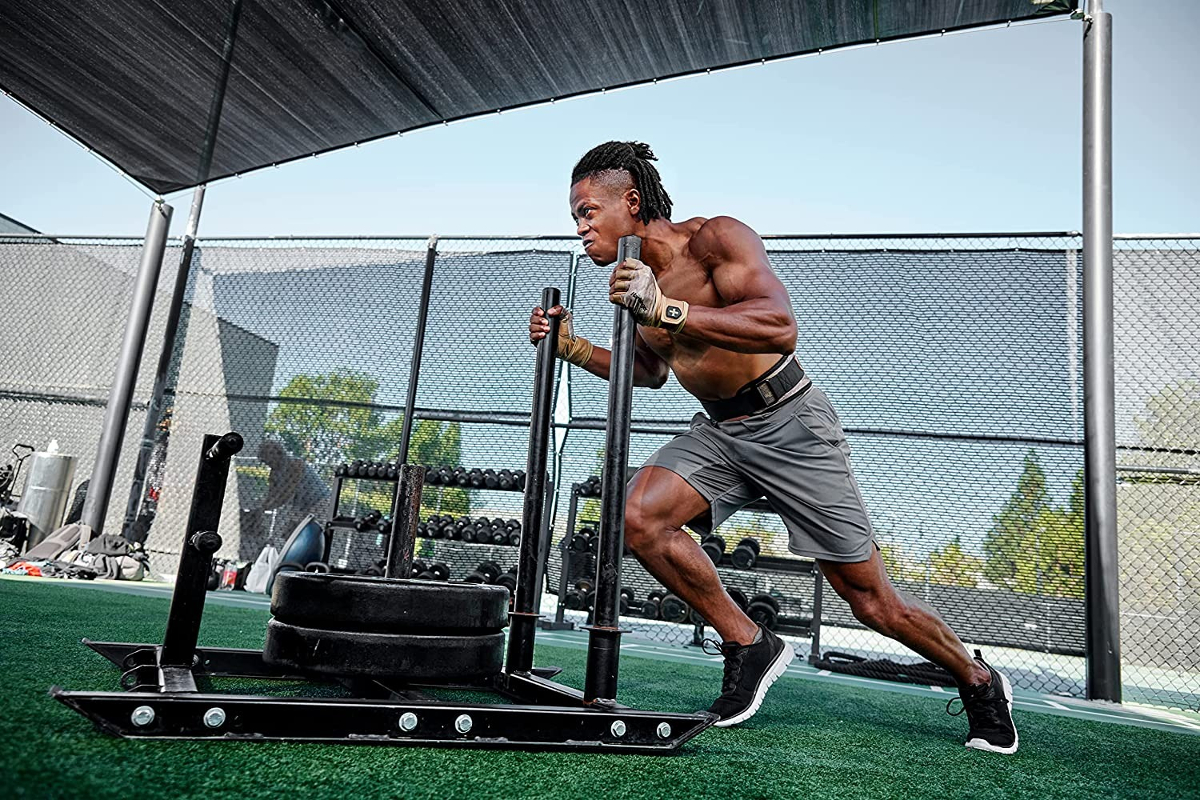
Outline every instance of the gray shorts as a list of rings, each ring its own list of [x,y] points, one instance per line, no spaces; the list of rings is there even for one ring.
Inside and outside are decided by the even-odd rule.
[[[860,562],[869,559],[873,546],[873,530],[849,461],[850,451],[838,416],[824,393],[814,385],[802,394],[767,412],[740,420],[715,423],[704,414],[694,416],[690,429],[659,449],[644,465],[665,468],[677,474],[698,491],[710,505],[711,512],[686,524],[695,531],[707,534],[736,511],[762,496],[783,520],[789,533],[789,550],[796,555],[837,562]]]

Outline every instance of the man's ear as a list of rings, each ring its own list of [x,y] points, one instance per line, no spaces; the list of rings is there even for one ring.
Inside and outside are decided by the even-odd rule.
[[[624,199],[627,204],[629,211],[631,217],[639,217],[640,213],[641,200],[640,193],[637,188],[629,188],[624,195]]]

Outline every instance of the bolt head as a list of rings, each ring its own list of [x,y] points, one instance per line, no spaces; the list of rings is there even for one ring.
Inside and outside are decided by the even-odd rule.
[[[672,732],[671,726],[666,722],[661,722],[657,727],[656,731],[659,738],[666,739],[670,737]]]
[[[409,732],[413,731],[418,726],[418,718],[413,712],[407,712],[400,716],[399,726],[402,731]]]
[[[203,717],[203,721],[206,727],[211,728],[219,728],[226,722],[226,714],[222,708],[218,707],[214,707],[207,710]]]
[[[627,730],[626,723],[622,720],[618,720],[614,720],[610,728],[612,735],[616,737],[620,737],[624,736]]]
[[[131,715],[131,721],[135,726],[142,727],[149,725],[155,719],[155,711],[149,706],[142,705],[135,708]]]
[[[461,734],[466,734],[473,728],[473,720],[469,715],[463,714],[458,717],[455,721],[455,730]]]

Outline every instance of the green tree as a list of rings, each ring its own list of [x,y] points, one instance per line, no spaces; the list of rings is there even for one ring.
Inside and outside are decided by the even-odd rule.
[[[974,588],[978,583],[978,578],[984,567],[984,560],[976,556],[972,556],[963,549],[960,538],[957,536],[941,549],[936,549],[929,553],[930,583],[940,585]]]
[[[395,460],[399,454],[403,423],[402,414],[389,418],[375,405],[379,382],[367,374],[350,370],[338,370],[327,374],[293,376],[279,395],[295,402],[281,402],[268,416],[264,431],[278,437],[292,454],[311,464],[327,466],[357,459],[372,461]],[[410,442],[409,463],[428,465],[460,465],[462,457],[461,424],[421,420],[414,424]],[[431,512],[464,514],[470,511],[469,494],[458,487],[426,487],[421,505]]]
[[[1046,476],[1035,451],[1031,450],[1025,457],[1016,489],[999,512],[993,518],[993,526],[984,538],[985,565],[984,576],[995,584],[1013,588],[1019,570],[1026,557],[1025,547],[1036,530],[1042,511],[1050,506],[1046,484]]]
[[[1045,473],[1032,450],[1026,457],[1015,491],[993,520],[993,526],[985,537],[983,575],[989,580],[1008,589],[1025,594],[1077,598],[1083,598],[1084,536],[1083,524],[1084,490],[1082,470],[1076,474],[1067,504],[1062,507],[1052,507],[1046,485]]]

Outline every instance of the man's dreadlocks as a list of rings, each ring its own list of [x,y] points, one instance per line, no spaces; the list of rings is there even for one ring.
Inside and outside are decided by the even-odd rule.
[[[627,173],[641,196],[639,217],[645,224],[656,218],[671,219],[672,201],[662,185],[658,170],[651,162],[657,160],[650,147],[646,143],[610,141],[593,148],[582,157],[573,169],[571,180],[572,185],[583,179],[602,173],[614,171],[623,171]]]

